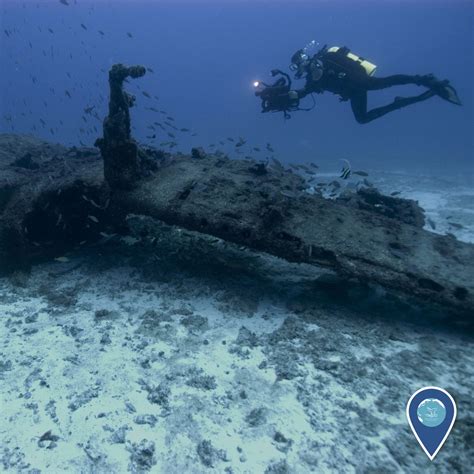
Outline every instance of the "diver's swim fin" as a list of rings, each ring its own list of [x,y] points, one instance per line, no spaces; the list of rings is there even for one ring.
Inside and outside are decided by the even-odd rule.
[[[456,91],[449,83],[448,81],[442,81],[440,84],[434,87],[434,90],[438,96],[456,105],[462,105],[462,104]]]

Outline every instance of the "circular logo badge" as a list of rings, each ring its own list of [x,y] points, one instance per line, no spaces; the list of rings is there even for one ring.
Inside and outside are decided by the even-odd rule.
[[[433,398],[427,398],[422,401],[418,406],[417,411],[417,415],[418,419],[424,426],[429,427],[435,427],[441,424],[445,420],[446,416],[446,409],[444,405],[440,400]]]

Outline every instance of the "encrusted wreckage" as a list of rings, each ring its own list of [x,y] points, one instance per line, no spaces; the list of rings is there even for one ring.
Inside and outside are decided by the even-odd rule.
[[[202,149],[193,149],[190,155],[172,155],[155,149],[141,147],[131,138],[129,109],[134,99],[123,90],[123,81],[128,77],[141,77],[145,72],[145,68],[114,65],[109,73],[110,89],[109,115],[104,121],[103,137],[96,142],[102,156],[94,149],[52,145],[30,137],[7,134],[0,135],[0,271],[5,274],[20,267],[27,268],[36,258],[52,257],[100,238],[100,233],[124,230],[129,215],[146,216],[146,222],[158,222],[213,236],[294,262],[326,268],[343,278],[380,285],[389,290],[420,298],[456,311],[474,315],[474,245],[457,241],[454,237],[439,235],[423,230],[423,212],[415,202],[383,195],[374,190],[363,190],[348,199],[331,200],[305,192],[306,183],[303,178],[280,167],[271,167],[247,160],[237,160],[205,153]],[[142,225],[142,234],[160,232],[160,226]]]

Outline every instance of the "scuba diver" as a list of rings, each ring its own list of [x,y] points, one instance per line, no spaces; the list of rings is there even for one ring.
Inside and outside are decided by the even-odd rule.
[[[379,78],[373,76],[376,66],[365,59],[354,54],[346,47],[329,47],[325,46],[312,56],[308,55],[308,49],[314,46],[317,42],[313,41],[304,48],[297,51],[291,58],[290,70],[294,72],[296,79],[304,78],[306,82],[303,89],[291,90],[291,80],[289,75],[278,69],[271,70],[272,76],[282,75],[274,84],[270,85],[258,81],[253,84],[258,90],[254,93],[262,99],[262,112],[283,112],[285,118],[290,118],[289,111],[304,110],[311,110],[314,106],[309,109],[301,109],[299,106],[301,98],[314,93],[320,94],[327,91],[340,96],[340,101],[350,101],[353,113],[357,122],[363,124],[368,123],[391,112],[421,101],[426,100],[434,96],[438,96],[456,105],[462,104],[454,88],[450,85],[448,80],[439,80],[433,74],[421,75],[408,75],[400,74]],[[397,97],[387,105],[368,110],[367,103],[367,95],[368,91],[380,90],[394,86],[412,84],[428,89],[419,95],[408,97]]]

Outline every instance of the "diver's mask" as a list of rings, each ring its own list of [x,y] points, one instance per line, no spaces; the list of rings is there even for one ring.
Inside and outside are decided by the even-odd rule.
[[[309,64],[309,57],[307,53],[306,53],[304,49],[301,49],[294,53],[291,59],[291,63],[289,67],[290,70],[295,73],[295,76],[298,80],[305,73],[306,69]]]

